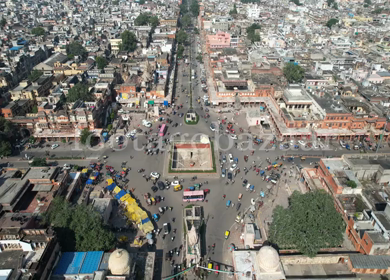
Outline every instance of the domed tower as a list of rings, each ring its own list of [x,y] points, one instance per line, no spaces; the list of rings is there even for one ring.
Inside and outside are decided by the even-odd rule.
[[[131,265],[131,259],[129,254],[126,250],[122,249],[118,249],[111,253],[111,254],[108,261],[108,267],[111,272],[112,275],[127,275],[130,273]]]
[[[259,251],[257,254],[256,259],[258,266],[265,272],[276,272],[279,268],[280,270],[280,261],[278,252],[272,247],[270,246],[263,246]]]

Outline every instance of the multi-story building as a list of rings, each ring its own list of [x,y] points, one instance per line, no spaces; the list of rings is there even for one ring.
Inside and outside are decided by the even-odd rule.
[[[223,32],[218,32],[214,35],[208,35],[207,38],[207,47],[213,49],[218,49],[229,48],[231,45],[231,36],[229,33]]]

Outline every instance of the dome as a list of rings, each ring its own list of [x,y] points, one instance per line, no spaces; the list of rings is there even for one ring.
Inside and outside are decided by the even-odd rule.
[[[266,272],[274,272],[278,270],[280,264],[279,255],[278,253],[273,247],[269,246],[263,246],[259,251],[257,254],[257,262],[261,269],[262,269]]]
[[[108,261],[108,267],[111,272],[112,275],[124,275],[129,274],[131,261],[129,253],[125,250],[123,249],[118,249],[111,253],[111,254]]]

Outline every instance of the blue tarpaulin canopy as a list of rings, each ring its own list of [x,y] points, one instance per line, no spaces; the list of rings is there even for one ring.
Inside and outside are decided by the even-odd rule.
[[[98,177],[100,173],[97,171],[96,171],[93,176],[97,177],[97,175]]]
[[[88,179],[86,182],[86,184],[92,184],[93,182],[93,180],[92,179]]]
[[[127,193],[123,190],[121,190],[116,196],[115,194],[115,198],[118,199],[119,199]]]
[[[110,192],[111,191],[116,187],[116,184],[114,183],[110,184],[112,185],[107,186],[107,188]]]
[[[150,220],[151,219],[147,218],[143,220],[142,219],[141,224],[144,224],[150,221]]]
[[[168,106],[168,101],[164,101],[163,105],[164,103],[164,106]]]

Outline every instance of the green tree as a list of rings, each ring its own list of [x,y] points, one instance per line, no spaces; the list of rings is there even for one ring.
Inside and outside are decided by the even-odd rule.
[[[373,11],[371,12],[374,14],[381,14],[383,12],[383,8],[380,8],[376,9]]]
[[[326,24],[326,25],[330,30],[332,27],[332,26],[338,23],[338,20],[334,18],[331,18]]]
[[[203,58],[201,54],[199,54],[196,58],[201,64],[203,62]]]
[[[30,136],[29,138],[29,142],[30,144],[34,144],[36,142],[36,138],[34,136]]]
[[[1,140],[0,141],[0,155],[1,157],[6,156],[10,156],[12,153],[12,147],[10,142],[9,141]]]
[[[181,15],[184,15],[188,13],[188,10],[187,5],[182,3],[180,6],[180,11]]]
[[[43,75],[43,71],[38,70],[34,69],[35,70],[31,71],[30,75],[28,76],[28,80],[30,81],[34,81],[38,78]]]
[[[38,113],[38,108],[35,104],[35,107],[34,105],[31,112],[34,114]]]
[[[154,28],[159,25],[159,20],[157,16],[153,16],[152,14],[148,13],[142,13],[135,19],[134,24],[137,26],[144,26],[149,25],[153,27]]]
[[[66,48],[67,55],[70,56],[74,57],[75,56],[79,56],[83,58],[85,58],[87,54],[87,52],[85,48],[79,42],[75,41],[67,45]]]
[[[301,82],[304,76],[304,69],[298,65],[297,65],[293,63],[288,63],[284,66],[283,71],[284,75],[290,84],[291,83]]]
[[[47,163],[45,158],[43,158],[35,157],[30,165],[34,167],[40,167],[47,166]]]
[[[237,15],[238,14],[236,6],[236,4],[234,4],[233,9],[229,11],[229,14],[232,15]]]
[[[72,206],[60,196],[53,199],[53,200],[47,212],[43,216],[43,222],[49,225],[52,225],[57,234],[61,246],[64,251],[104,251],[112,249],[115,244],[115,236],[103,222],[99,213],[94,210],[92,206],[80,205]]]
[[[199,4],[197,0],[192,0],[190,8],[190,10],[194,17],[197,17],[199,14],[200,9]]]
[[[0,27],[3,28],[4,28],[7,23],[7,20],[6,19],[2,17],[2,19],[0,21]]]
[[[296,191],[291,195],[287,210],[280,206],[276,207],[273,212],[273,221],[270,227],[269,236],[270,241],[276,244],[281,248],[288,248],[297,249],[302,253],[310,257],[314,257],[321,248],[332,248],[341,245],[343,241],[343,234],[345,227],[342,217],[337,211],[334,206],[334,202],[331,196],[323,190],[319,190],[303,194]]]
[[[176,39],[177,43],[181,44],[185,44],[188,38],[187,33],[185,31],[181,30],[176,34]]]
[[[67,102],[76,102],[77,100],[88,101],[92,101],[94,100],[94,96],[89,92],[88,87],[87,85],[80,83],[78,83],[70,89],[69,90],[67,96],[66,95]]]
[[[141,5],[145,4],[145,0],[139,0],[139,4]]]
[[[80,136],[80,141],[83,145],[87,144],[87,139],[88,141],[89,136],[93,134],[88,128],[86,128],[82,130]]]
[[[302,5],[299,0],[290,0],[290,2],[292,2],[298,6],[302,6]]]
[[[44,28],[40,27],[35,27],[37,28],[33,28],[31,31],[31,34],[38,36],[42,36],[45,35],[45,31]]]
[[[117,0],[115,0],[111,3],[116,6],[119,5],[119,1]]]
[[[194,28],[194,32],[195,34],[199,34],[199,30],[196,28]]]
[[[185,49],[183,45],[179,45],[178,48],[177,55],[178,59],[179,59],[183,58],[183,54]]]
[[[181,18],[181,22],[180,20],[182,26],[185,28],[191,25],[191,17],[187,14],[185,15]]]
[[[253,42],[257,42],[261,40],[260,35],[258,34],[256,34],[256,30],[261,29],[261,26],[258,24],[255,23],[253,24],[247,28],[247,37],[253,44]]]
[[[104,69],[105,65],[106,67],[108,63],[106,59],[106,58],[99,56],[96,58],[96,62],[98,69]]]
[[[112,130],[113,125],[112,124],[108,124],[107,126],[107,130],[110,131]]]
[[[120,46],[120,49],[124,51],[133,52],[137,47],[137,39],[134,33],[130,32],[131,31],[125,30],[121,35],[122,42]]]
[[[356,182],[352,180],[348,180],[346,184],[348,187],[355,188],[357,187],[357,183]]]

